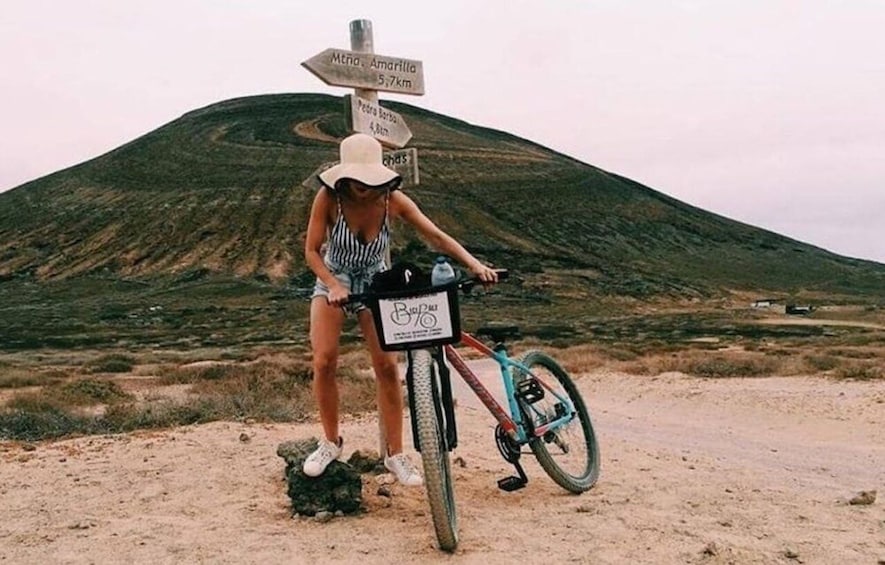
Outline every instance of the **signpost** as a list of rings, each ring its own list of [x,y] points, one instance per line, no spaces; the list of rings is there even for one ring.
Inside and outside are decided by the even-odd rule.
[[[330,48],[325,50],[302,63],[305,68],[329,85],[416,95],[424,95],[423,63],[419,61]]]
[[[384,151],[382,158],[382,163],[387,167],[397,172],[402,178],[402,182],[401,186],[403,188],[419,185],[419,172],[417,164],[417,149],[413,148],[407,148],[394,151]],[[321,165],[307,178],[302,183],[303,187],[313,190],[319,190],[322,186],[318,176],[322,172],[338,163],[336,162],[326,162]]]
[[[412,139],[412,132],[401,115],[380,105],[378,99],[378,91],[384,91],[420,95],[424,94],[423,62],[415,60],[375,55],[373,51],[373,40],[371,22],[367,20],[355,20],[350,23],[351,51],[331,48],[327,49],[301,63],[305,68],[329,85],[354,87],[354,94],[345,96],[345,116],[349,130],[370,135],[386,146],[400,150],[384,152],[384,165],[393,169],[404,178],[401,187],[405,188],[419,184],[417,149],[401,149]],[[308,188],[319,189],[320,183],[316,175],[336,163],[325,163],[301,184]]]
[[[401,115],[356,95],[345,95],[345,117],[353,131],[367,134],[373,136],[385,145],[400,148],[406,145],[413,135]]]
[[[303,62],[304,67],[327,84],[355,88],[354,94],[345,97],[345,114],[350,131],[369,134],[385,145],[399,150],[383,152],[382,163],[395,171],[403,178],[401,188],[418,185],[419,179],[417,150],[413,148],[402,149],[413,135],[402,117],[397,113],[380,106],[377,92],[382,91],[415,95],[424,95],[423,62],[374,54],[371,22],[367,20],[355,20],[350,23],[351,51],[329,48]],[[317,175],[336,163],[325,163],[301,184],[317,191],[322,185]],[[379,418],[379,454],[385,456],[388,446],[383,423]],[[389,248],[386,254],[386,263],[390,265]]]

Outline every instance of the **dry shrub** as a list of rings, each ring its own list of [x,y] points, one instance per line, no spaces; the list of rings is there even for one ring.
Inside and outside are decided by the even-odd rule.
[[[171,366],[167,365],[160,368],[159,372],[160,374],[159,383],[164,385],[183,384],[187,384],[205,381],[220,380],[232,376],[241,372],[240,365],[229,363],[209,362],[175,366]]]
[[[64,411],[68,408],[56,399],[44,394],[40,392],[17,393],[6,402],[5,409],[9,411],[34,412],[43,412]]]
[[[183,402],[177,402],[167,399],[144,404],[126,403],[109,406],[102,416],[95,421],[94,428],[104,430],[108,432],[127,432],[140,429],[162,428],[183,425],[199,424],[224,419],[226,415],[223,409],[215,399],[209,398],[194,398]]]
[[[103,404],[109,404],[127,400],[132,397],[126,393],[115,382],[91,379],[80,379],[61,383],[54,383],[35,392],[21,393],[14,396],[6,403],[6,407],[10,409],[40,411],[45,410],[49,407],[65,410],[70,407],[93,406]]]
[[[817,372],[822,372],[831,370],[836,368],[840,363],[839,359],[831,355],[805,355],[803,359],[806,365]]]
[[[837,378],[856,380],[879,380],[885,378],[885,369],[880,365],[872,363],[856,363],[844,367],[840,367],[836,372]]]
[[[16,395],[0,412],[0,438],[34,440],[78,434],[127,432],[131,430],[203,423],[217,420],[302,421],[315,412],[311,383],[312,375],[307,357],[276,356],[249,363],[165,367],[162,381],[166,384],[186,382],[192,384],[190,397],[183,402],[169,399],[135,402],[112,381],[84,379],[47,387],[37,392]],[[356,414],[376,410],[375,384],[370,374],[342,365],[338,378],[342,413]],[[104,403],[105,408],[101,413],[83,414],[77,407]]]
[[[774,374],[779,366],[775,359],[768,358],[736,357],[718,355],[705,358],[692,360],[688,363],[683,372],[694,376],[712,378],[752,377],[767,376]]]
[[[622,371],[628,374],[640,376],[649,376],[659,373],[651,368],[647,362],[643,361],[639,362],[627,363],[620,367]]]
[[[9,389],[48,385],[68,378],[68,374],[64,371],[56,369],[45,371],[41,371],[22,368],[11,368],[0,373],[0,389]]]
[[[8,406],[0,411],[0,439],[31,441],[61,437],[76,433],[87,433],[91,428],[91,418],[73,413],[64,407],[52,401],[33,395],[26,395],[14,400],[15,407]]]
[[[79,379],[47,388],[43,392],[51,397],[58,399],[62,404],[78,406],[90,406],[100,404],[110,404],[130,399],[131,395],[123,391],[121,387],[113,381],[92,379]]]
[[[136,359],[128,354],[111,354],[103,355],[87,363],[84,368],[93,373],[125,373],[130,372],[137,363]]]
[[[608,350],[601,351],[599,348],[593,345],[579,345],[553,352],[548,351],[559,363],[566,371],[573,375],[585,373],[606,365],[606,359],[611,358],[608,354]],[[631,359],[636,359],[634,355]]]
[[[190,395],[205,400],[202,409],[208,412],[205,417],[240,419],[249,418],[264,421],[304,421],[315,409],[312,390],[312,370],[307,359],[284,356],[274,356],[249,363],[237,364],[215,364],[174,368],[163,375],[162,381],[166,383],[192,383]],[[363,377],[349,366],[340,366],[338,373],[339,393],[342,413],[359,413],[375,408],[374,382],[371,378]]]
[[[680,372],[695,376],[709,378],[749,377],[769,376],[784,370],[785,363],[781,357],[771,357],[755,353],[738,352],[728,353],[723,352],[713,353],[689,350],[678,353],[673,353],[667,357],[657,357],[644,359],[643,364],[649,374],[655,375],[665,372]]]
[[[859,348],[832,348],[826,351],[829,355],[855,359],[874,359],[881,355],[881,351],[876,351],[871,349]]]

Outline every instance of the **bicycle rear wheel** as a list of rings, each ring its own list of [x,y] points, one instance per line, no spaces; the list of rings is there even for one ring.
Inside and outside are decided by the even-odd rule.
[[[545,353],[538,351],[530,351],[520,360],[532,373],[549,386],[560,396],[567,398],[572,407],[570,421],[545,434],[530,440],[529,445],[540,465],[555,482],[570,492],[578,494],[589,490],[597,481],[599,473],[599,449],[589,414],[582,398],[571,378],[559,364]],[[525,418],[529,420],[529,432],[568,413],[567,404],[560,401],[550,390],[544,389],[544,397],[531,404],[520,399],[521,410]],[[530,377],[519,370],[513,370],[515,384]]]
[[[440,548],[445,551],[453,552],[458,543],[457,522],[449,453],[445,441],[445,422],[443,416],[438,376],[429,350],[417,350],[412,352],[413,390],[413,408],[424,472],[424,482],[436,534]]]

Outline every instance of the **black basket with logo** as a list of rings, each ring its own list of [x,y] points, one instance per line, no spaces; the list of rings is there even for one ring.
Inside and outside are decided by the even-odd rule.
[[[383,292],[376,292],[364,302],[372,312],[374,323],[382,349],[386,351],[398,351],[457,343],[461,340],[460,315],[458,296],[458,282],[453,282],[448,284],[433,287],[411,288],[406,290]]]

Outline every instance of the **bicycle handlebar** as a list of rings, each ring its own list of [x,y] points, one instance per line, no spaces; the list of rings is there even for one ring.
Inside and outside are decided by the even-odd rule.
[[[344,305],[354,302],[360,302],[377,298],[381,298],[391,293],[386,291],[384,292],[367,292],[354,294],[350,294]],[[477,284],[497,284],[494,282],[489,282],[483,281],[475,276],[471,277],[463,278],[457,282],[457,288],[468,293],[470,289]],[[509,271],[506,269],[493,269],[498,277],[498,283],[509,278]],[[416,289],[418,291],[424,291],[431,290],[435,287],[426,287],[428,288]]]

